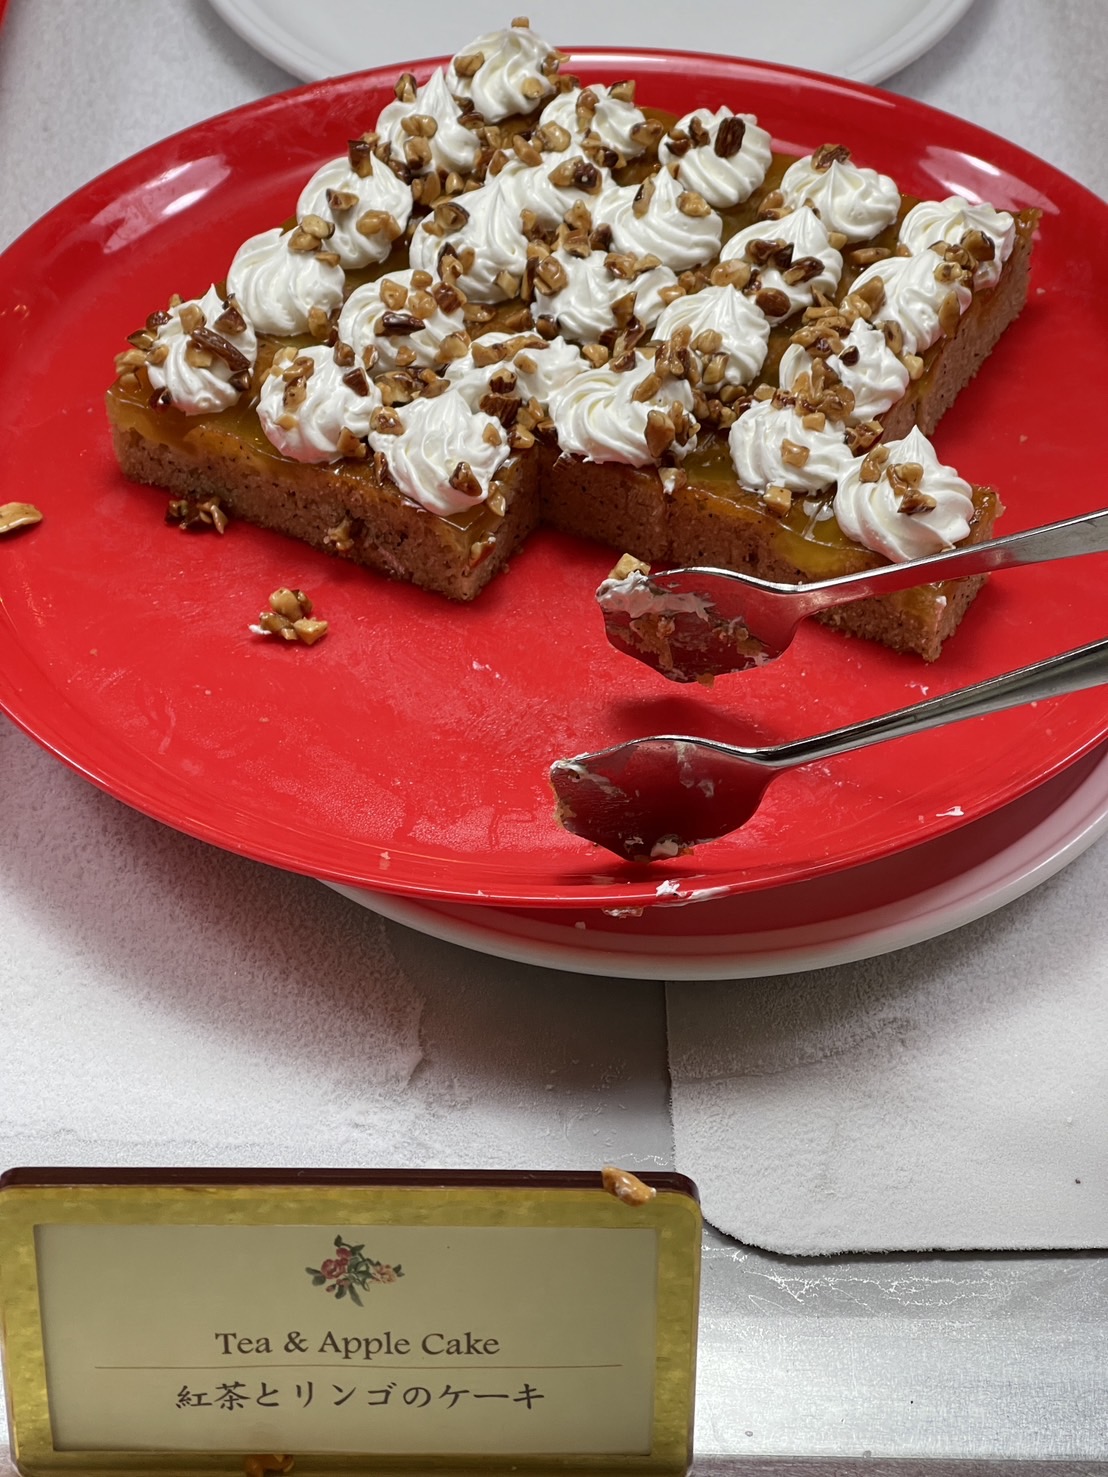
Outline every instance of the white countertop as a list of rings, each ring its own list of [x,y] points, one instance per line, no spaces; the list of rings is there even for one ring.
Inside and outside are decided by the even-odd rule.
[[[477,1165],[581,1168],[610,1159],[633,1167],[672,1167],[663,985],[582,977],[485,958],[382,921],[317,883],[216,851],[131,811],[78,778],[0,717],[0,889],[6,925],[0,932],[0,1048],[5,1066],[0,1116],[0,1164]],[[81,184],[135,151],[213,114],[293,85],[295,80],[251,50],[202,0],[13,0],[0,34],[0,247]],[[1018,142],[1104,195],[1108,190],[1108,6],[1101,0],[981,0],[931,52],[884,84],[895,91],[946,108]],[[712,1243],[702,1342],[703,1470],[735,1471],[734,1456],[760,1450],[740,1433],[748,1417],[727,1407],[737,1305],[755,1295],[740,1281],[743,1249]],[[1099,1448],[1070,1449],[1066,1472],[1108,1471],[1108,1433]],[[841,1461],[828,1448],[776,1445],[781,1455],[821,1454],[839,1472],[855,1446],[844,1436]],[[787,1302],[787,1277],[758,1266],[757,1274]],[[805,1330],[828,1335],[832,1293]],[[1020,1273],[1040,1290],[1055,1272],[1023,1263]],[[1047,1440],[1026,1452],[1066,1455]],[[1086,862],[1108,869],[1104,844]],[[683,32],[685,46],[711,45]]]

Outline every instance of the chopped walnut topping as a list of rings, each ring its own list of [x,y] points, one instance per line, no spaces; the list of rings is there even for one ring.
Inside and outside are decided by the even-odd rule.
[[[996,255],[996,248],[995,243],[989,235],[979,230],[970,230],[963,235],[960,245],[976,263],[981,263],[993,261]]]
[[[478,51],[467,55],[456,56],[453,63],[455,72],[458,77],[465,78],[473,76],[484,65],[485,57],[483,53]]]
[[[939,308],[938,317],[940,329],[945,336],[950,337],[957,329],[961,316],[961,307],[956,292],[952,290],[945,295]]]
[[[572,136],[563,126],[553,122],[548,122],[537,129],[532,137],[535,145],[542,151],[561,153],[570,147]]]
[[[823,263],[818,257],[808,256],[792,260],[794,261],[782,274],[784,282],[789,285],[798,285],[808,282],[820,274],[823,270]]]
[[[618,581],[622,580],[634,573],[650,574],[650,566],[629,553],[624,553],[610,572],[607,578]]]
[[[863,284],[861,288],[851,292],[844,300],[842,307],[843,311],[870,321],[885,301],[885,285],[883,279],[878,276]]]
[[[211,356],[222,360],[232,372],[250,371],[250,362],[239,350],[220,334],[211,329],[201,326],[191,332],[190,343],[206,352]]]
[[[710,276],[710,284],[716,286],[733,286],[740,290],[747,286],[752,274],[750,264],[740,260],[731,260],[719,263],[712,269]]]
[[[885,319],[880,321],[875,325],[882,333],[886,343],[891,351],[898,356],[903,353],[904,345],[903,327],[896,320]]]
[[[708,329],[703,331],[691,340],[690,346],[694,351],[706,355],[713,355],[719,352],[723,346],[723,336],[718,330]]]
[[[677,200],[678,211],[691,218],[702,218],[712,214],[711,208],[703,196],[695,191],[687,190],[680,193]]]
[[[10,533],[20,528],[34,525],[42,521],[43,514],[32,504],[21,502],[10,502],[0,505],[0,534]]]
[[[317,214],[310,213],[302,217],[298,223],[301,230],[305,231],[320,240],[327,240],[334,234],[335,228],[334,222],[325,220]]]
[[[335,553],[342,554],[349,553],[354,547],[363,530],[362,521],[346,516],[334,527],[326,531],[323,537],[324,546]]]
[[[650,155],[656,152],[661,139],[665,131],[664,124],[658,119],[645,119],[633,125],[630,131],[631,138],[638,148],[645,154]]]
[[[370,420],[371,430],[377,434],[394,435],[399,435],[403,433],[403,424],[398,413],[390,406],[382,405],[373,411]]]
[[[404,308],[408,297],[408,290],[404,285],[386,277],[381,279],[378,286],[379,295],[383,306],[387,309],[397,312]]]
[[[365,443],[344,425],[340,431],[336,443],[338,451],[341,457],[351,460],[361,460],[367,457],[368,449]]]
[[[656,188],[653,176],[644,180],[637,191],[632,203],[632,211],[635,216],[640,218],[646,215]]]
[[[563,161],[550,171],[548,177],[551,183],[560,188],[572,187],[586,194],[598,194],[601,188],[602,178],[600,171],[594,163],[582,157],[578,157]]]
[[[394,241],[403,234],[403,230],[391,213],[378,210],[368,210],[359,217],[356,223],[356,230],[367,238],[383,234],[388,241]]]
[[[481,411],[499,421],[506,428],[510,428],[514,423],[521,407],[520,395],[490,391],[481,398],[478,407]],[[499,444],[499,439],[490,444]]]
[[[450,487],[466,496],[473,498],[479,498],[483,495],[480,483],[468,462],[460,460],[452,471],[449,480]]]
[[[269,596],[268,609],[260,613],[257,623],[249,628],[257,635],[275,635],[287,642],[313,645],[328,632],[328,622],[312,618],[312,602],[303,591],[281,587]]]
[[[184,333],[188,335],[193,335],[205,326],[205,315],[197,303],[187,303],[179,309],[178,315],[181,327]]]
[[[648,413],[645,431],[645,438],[648,450],[652,458],[657,460],[668,450],[676,438],[676,429],[670,416],[659,409],[651,409]]]
[[[424,320],[409,313],[385,311],[375,326],[375,331],[384,336],[403,335],[409,335],[423,330],[426,326]]]
[[[885,247],[867,246],[855,248],[847,253],[848,260],[853,264],[862,267],[870,265],[880,260],[888,258],[891,254],[890,249]]]
[[[568,287],[568,276],[564,266],[554,255],[549,255],[544,259],[538,262],[535,269],[535,277],[537,282],[541,284],[547,296],[553,295]]]
[[[656,1196],[656,1190],[631,1173],[610,1165],[603,1167],[601,1175],[603,1189],[628,1205],[639,1206],[646,1204]]]
[[[185,349],[185,361],[191,368],[204,369],[210,368],[213,362],[213,355],[194,342],[190,340]]]
[[[875,420],[865,420],[847,428],[845,432],[845,439],[848,446],[854,453],[867,452],[878,442],[883,432],[882,426]]]
[[[937,505],[937,499],[917,488],[912,488],[902,496],[899,506],[901,513],[910,516],[935,509]]]
[[[859,475],[860,479],[863,483],[873,483],[879,481],[890,454],[887,446],[878,445],[865,455],[861,463]]]
[[[122,374],[128,371],[145,365],[147,361],[147,353],[140,349],[132,348],[115,356],[115,369],[117,374]]]

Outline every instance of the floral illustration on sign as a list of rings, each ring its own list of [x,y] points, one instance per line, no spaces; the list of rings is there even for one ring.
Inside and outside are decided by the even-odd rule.
[[[349,1245],[338,1234],[334,1240],[334,1255],[322,1262],[319,1268],[305,1268],[315,1286],[320,1286],[338,1299],[348,1296],[357,1306],[363,1306],[359,1291],[366,1291],[373,1283],[392,1283],[405,1274],[399,1265],[393,1266],[365,1256],[364,1244]]]

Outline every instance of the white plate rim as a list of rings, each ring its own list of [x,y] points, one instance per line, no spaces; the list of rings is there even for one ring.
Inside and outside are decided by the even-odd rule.
[[[263,0],[208,0],[223,21],[257,51],[301,80],[312,82],[350,71],[342,56],[336,57],[307,43],[286,29],[275,16],[267,13]],[[967,12],[974,0],[918,0],[916,11],[893,34],[859,50],[851,65],[836,73],[852,81],[871,84],[883,80],[921,56],[941,39]],[[398,63],[412,58],[395,58]]]
[[[974,921],[1014,901],[1058,873],[1108,831],[1108,747],[1095,767],[1061,804],[1012,843],[980,863],[909,898],[835,918],[765,934],[721,936],[718,949],[698,955],[681,952],[681,940],[628,938],[625,947],[591,947],[572,935],[575,910],[559,910],[556,924],[512,917],[511,910],[475,905],[462,917],[442,913],[432,904],[328,882],[327,886],[377,914],[435,938],[515,962],[584,974],[659,981],[741,979],[788,974],[876,957],[935,938]],[[526,934],[509,930],[508,922],[527,929]]]

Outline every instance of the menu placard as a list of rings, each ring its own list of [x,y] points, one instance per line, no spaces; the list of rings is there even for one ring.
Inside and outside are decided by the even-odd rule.
[[[53,1472],[80,1467],[239,1471],[252,1453],[289,1453],[302,1474],[345,1467],[464,1469],[682,1471],[689,1463],[700,1236],[695,1190],[677,1176],[656,1176],[633,1204],[606,1191],[599,1175],[264,1175],[99,1175],[17,1171],[0,1181],[5,1362],[15,1457],[22,1472]]]

